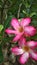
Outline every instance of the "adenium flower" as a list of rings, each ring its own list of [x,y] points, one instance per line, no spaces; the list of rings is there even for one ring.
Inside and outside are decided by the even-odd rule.
[[[33,26],[29,26],[30,22],[31,22],[31,18],[22,18],[20,22],[15,18],[12,18],[11,23],[11,27],[12,25],[14,29],[7,29],[4,31],[8,34],[15,34],[15,36],[13,40],[15,42],[19,40],[22,35],[27,36],[33,36],[34,35],[36,31],[34,27]]]
[[[19,41],[19,47],[15,47],[11,48],[11,52],[15,54],[16,55],[20,55],[19,62],[22,64],[26,63],[29,57],[37,61],[37,52],[34,51],[34,49],[37,45],[37,43],[35,41],[31,41],[25,42],[27,41],[23,38],[22,37]]]

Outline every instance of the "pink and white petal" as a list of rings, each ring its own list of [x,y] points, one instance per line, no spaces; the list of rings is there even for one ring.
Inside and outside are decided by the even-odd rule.
[[[13,48],[11,48],[11,52],[15,54],[16,55],[20,55],[24,53],[24,52],[21,48],[15,47]]]
[[[30,56],[31,58],[37,61],[37,52],[31,51]]]
[[[25,33],[31,36],[35,35],[36,31],[36,29],[32,26],[28,26],[23,29],[25,29]]]
[[[18,42],[18,45],[22,47],[25,46],[26,42],[26,39],[23,37],[22,36]]]
[[[21,37],[23,35],[19,34],[15,36],[13,40],[13,42],[17,42]]]
[[[33,48],[37,47],[37,45],[36,41],[28,41],[27,44],[29,47]]]
[[[17,19],[16,18],[12,18],[11,22],[11,26],[15,27],[13,28],[17,30],[18,30],[19,26],[19,23]]]
[[[19,32],[15,30],[7,29],[4,31],[8,34],[19,34]]]
[[[23,53],[19,60],[20,63],[22,64],[26,63],[29,57],[29,53],[25,52],[24,55]]]
[[[36,43],[37,45],[37,40]]]
[[[22,18],[21,23],[20,22],[21,26],[25,27],[24,26],[30,25],[28,24],[31,22],[31,18]]]

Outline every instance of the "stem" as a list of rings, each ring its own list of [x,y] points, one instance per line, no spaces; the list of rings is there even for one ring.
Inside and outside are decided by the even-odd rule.
[[[22,4],[23,3],[20,3],[18,11],[17,18],[21,17],[20,16],[20,12]]]
[[[2,6],[1,11],[1,25],[3,22],[3,13],[5,5],[7,1],[8,0],[5,0]]]

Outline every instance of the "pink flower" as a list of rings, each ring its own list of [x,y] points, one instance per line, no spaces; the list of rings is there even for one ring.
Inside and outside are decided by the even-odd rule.
[[[26,40],[22,37],[19,41],[19,47],[15,47],[11,48],[11,52],[15,54],[16,55],[21,55],[19,59],[19,62],[22,64],[26,63],[29,57],[37,61],[37,52],[34,51],[34,49],[37,45],[37,43],[34,41],[30,41],[26,42]]]
[[[33,36],[34,35],[36,31],[34,27],[32,26],[27,26],[30,24],[31,20],[31,18],[22,18],[20,22],[17,22],[19,21],[15,18],[14,17],[11,21],[11,26],[13,26],[14,30],[12,29],[7,29],[4,31],[8,34],[15,34],[15,36],[13,40],[15,42],[19,40],[22,35],[27,36]]]

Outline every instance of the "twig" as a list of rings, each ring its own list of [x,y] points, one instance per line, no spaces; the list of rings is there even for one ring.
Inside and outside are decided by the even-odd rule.
[[[17,17],[18,19],[20,15],[20,11],[21,9],[22,3],[20,3],[18,11]]]
[[[1,11],[1,24],[3,21],[3,13],[5,5],[7,1],[8,0],[5,0],[2,6]]]

